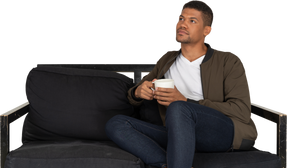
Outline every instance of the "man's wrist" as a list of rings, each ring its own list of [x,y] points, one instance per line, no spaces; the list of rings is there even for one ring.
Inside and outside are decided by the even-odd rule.
[[[133,93],[135,98],[140,98],[137,96],[136,92],[137,94],[136,90],[137,92],[137,88],[135,89],[134,89]]]

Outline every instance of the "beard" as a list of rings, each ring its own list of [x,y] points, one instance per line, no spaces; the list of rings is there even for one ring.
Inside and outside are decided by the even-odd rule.
[[[191,39],[189,35],[181,36],[177,34],[176,37],[176,41],[180,43],[185,43],[186,44],[191,42]]]

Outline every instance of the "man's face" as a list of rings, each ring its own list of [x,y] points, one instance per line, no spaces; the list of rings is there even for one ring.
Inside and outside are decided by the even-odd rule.
[[[203,42],[205,37],[204,32],[204,25],[202,17],[201,12],[195,9],[187,8],[185,8],[182,12],[179,18],[179,20],[176,27],[176,40],[181,43],[198,43],[196,42],[203,40]]]

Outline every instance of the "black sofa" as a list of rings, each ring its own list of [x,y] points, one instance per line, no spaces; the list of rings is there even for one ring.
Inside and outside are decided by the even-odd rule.
[[[38,167],[45,168],[108,168],[112,167],[133,168],[148,168],[141,159],[121,149],[107,138],[104,131],[104,126],[108,119],[117,114],[124,114],[144,120],[148,120],[143,109],[149,109],[149,107],[134,107],[129,104],[126,95],[128,89],[141,80],[141,73],[151,71],[155,65],[40,65],[32,69],[27,78],[26,89],[28,102],[8,112],[1,115],[1,168],[34,168]],[[252,104],[252,113],[256,114],[269,120],[277,123],[277,155],[272,154],[253,148],[248,151],[237,151],[221,153],[196,153],[193,166],[196,168],[266,168],[275,168],[286,167],[286,115]],[[11,123],[28,112],[24,122],[22,139],[23,143],[21,147],[13,151],[9,151],[9,124]],[[123,75],[115,72],[134,72],[134,81]],[[144,103],[145,106],[150,103]]]

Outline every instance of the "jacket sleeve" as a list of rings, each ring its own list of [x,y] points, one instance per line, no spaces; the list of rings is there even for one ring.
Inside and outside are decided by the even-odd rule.
[[[208,99],[200,100],[199,104],[207,106],[217,110],[221,112],[227,116],[231,118],[235,118],[240,121],[244,123],[249,123],[251,115],[251,105],[249,92],[248,85],[246,77],[244,68],[239,58],[236,56],[225,62],[223,73],[223,82],[224,100],[220,102],[216,101],[212,101]]]
[[[151,81],[155,78],[157,78],[158,70],[158,65],[159,64],[155,65],[154,69],[147,75],[137,84],[133,87],[128,90],[128,99],[130,103],[131,104],[135,106],[140,106],[143,101],[143,99],[139,99],[135,98],[134,93],[137,87],[143,83],[145,81]]]

